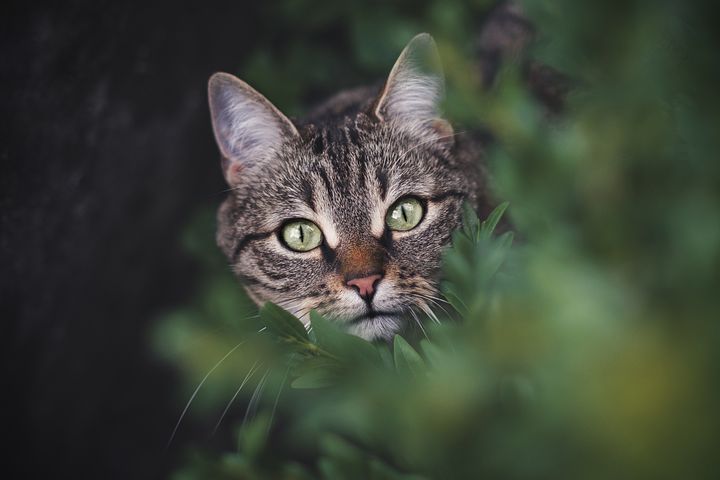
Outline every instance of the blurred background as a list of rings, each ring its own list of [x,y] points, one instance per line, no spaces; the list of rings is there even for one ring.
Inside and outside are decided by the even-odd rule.
[[[0,124],[0,303],[3,322],[3,429],[8,478],[298,478],[349,478],[359,464],[382,460],[384,478],[714,478],[720,427],[720,296],[720,121],[717,9],[713,1],[525,2],[527,21],[497,15],[499,2],[487,0],[337,1],[280,0],[269,2],[37,2],[5,2],[0,17],[0,73],[3,120]],[[225,194],[206,104],[206,80],[214,71],[228,71],[249,82],[288,115],[300,115],[320,99],[341,89],[381,81],[408,39],[423,30],[436,36],[448,77],[447,114],[459,127],[491,131],[495,140],[488,159],[498,196],[511,202],[509,213],[524,242],[513,257],[514,270],[497,285],[488,283],[482,248],[465,253],[470,270],[450,271],[465,300],[481,299],[464,324],[441,334],[450,337],[460,356],[444,363],[445,383],[388,386],[383,377],[326,395],[279,403],[276,431],[262,441],[237,434],[253,389],[244,391],[215,435],[213,427],[252,361],[250,354],[233,356],[212,374],[166,448],[185,403],[208,371],[257,325],[250,306],[214,245],[214,210]],[[361,448],[363,455],[321,435],[330,432]],[[296,445],[315,437],[324,439],[316,447]],[[483,29],[491,17],[500,34]]]

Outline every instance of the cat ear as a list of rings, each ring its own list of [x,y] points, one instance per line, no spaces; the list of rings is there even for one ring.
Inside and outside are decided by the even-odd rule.
[[[231,186],[237,185],[241,179],[245,170],[268,159],[287,139],[298,135],[297,130],[290,120],[286,117],[262,95],[241,80],[227,73],[215,73],[209,80],[208,89],[209,105],[215,138],[223,157],[223,172],[226,179]]]
[[[379,121],[393,121],[399,126],[418,133],[433,134],[440,140],[452,141],[452,128],[449,123],[440,117],[439,105],[444,93],[444,77],[438,51],[432,36],[425,32],[414,37],[405,48],[394,65],[382,90],[373,107],[373,114]]]

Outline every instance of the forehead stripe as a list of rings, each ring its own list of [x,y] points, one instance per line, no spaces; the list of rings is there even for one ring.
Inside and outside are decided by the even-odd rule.
[[[309,206],[311,210],[316,211],[313,187],[309,181],[306,180],[302,182],[302,192],[305,203]]]
[[[316,170],[322,181],[329,196],[332,197],[334,190],[332,187],[332,185],[325,169],[322,165],[318,164],[317,168]]]
[[[381,197],[383,201],[386,199],[388,187],[388,178],[385,172],[378,168],[376,171],[376,176],[380,189]]]

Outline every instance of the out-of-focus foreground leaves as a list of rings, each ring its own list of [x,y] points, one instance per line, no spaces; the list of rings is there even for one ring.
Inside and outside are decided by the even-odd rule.
[[[392,346],[374,346],[344,334],[316,315],[309,336],[287,315],[271,306],[254,312],[212,247],[212,216],[202,214],[187,241],[207,267],[205,288],[188,306],[164,318],[155,338],[159,351],[186,373],[188,398],[206,373],[242,340],[246,342],[216,368],[189,410],[212,425],[224,411],[241,411],[218,425],[237,432],[237,448],[224,454],[194,451],[175,478],[377,478],[712,478],[719,473],[716,449],[720,442],[720,177],[720,112],[718,42],[714,2],[591,1],[527,2],[527,9],[539,32],[532,56],[568,74],[575,86],[561,119],[548,120],[511,65],[502,71],[495,89],[484,94],[473,74],[472,40],[479,18],[491,2],[412,2],[413,8],[401,3],[321,2],[310,9],[307,1],[278,2],[273,29],[291,23],[295,40],[276,58],[261,50],[239,75],[294,109],[316,88],[331,90],[336,84],[322,71],[345,61],[332,48],[309,50],[311,31],[330,23],[346,29],[358,63],[341,71],[362,78],[382,77],[404,42],[415,32],[428,30],[439,40],[449,82],[447,113],[467,126],[488,125],[498,139],[489,159],[498,195],[511,203],[507,212],[524,240],[513,247],[510,235],[489,235],[492,217],[483,226],[469,211],[445,258],[444,300],[434,310],[442,326],[426,320],[427,339],[410,344],[398,337]],[[236,390],[251,369],[253,374],[240,394]]]

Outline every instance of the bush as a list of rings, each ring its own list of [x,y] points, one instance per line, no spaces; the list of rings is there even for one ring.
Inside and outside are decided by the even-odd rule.
[[[155,335],[159,350],[185,372],[196,418],[224,418],[218,429],[237,427],[237,449],[222,455],[197,448],[175,477],[179,479],[210,478],[709,478],[718,472],[716,456],[720,419],[715,411],[720,399],[720,296],[720,193],[718,64],[711,2],[560,2],[527,5],[541,35],[533,56],[567,73],[577,83],[561,119],[549,121],[522,83],[518,67],[504,68],[493,91],[483,94],[475,81],[467,81],[472,59],[467,50],[474,20],[487,6],[483,4],[424,2],[420,15],[405,17],[385,5],[378,38],[397,48],[392,38],[423,29],[437,32],[450,79],[448,114],[471,127],[483,122],[499,139],[489,158],[498,193],[511,202],[508,212],[524,241],[512,247],[512,236],[490,234],[503,206],[482,224],[470,210],[445,259],[443,294],[425,328],[427,337],[413,343],[396,336],[393,347],[373,345],[342,333],[316,314],[309,335],[293,317],[271,304],[254,314],[211,246],[211,216],[202,213],[187,242],[207,266],[205,288],[190,305],[166,317]],[[364,45],[377,45],[366,31],[378,18],[353,1],[328,16],[348,23],[364,73],[375,72]],[[304,64],[293,53],[280,68],[292,70]],[[286,1],[283,8],[292,9],[303,3]],[[199,379],[204,390],[193,391]]]

